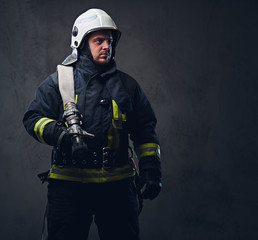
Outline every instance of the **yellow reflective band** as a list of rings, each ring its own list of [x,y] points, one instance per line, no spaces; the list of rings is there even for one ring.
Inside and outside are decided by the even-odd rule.
[[[122,121],[126,121],[126,114],[124,113],[122,113]]]
[[[37,130],[38,130],[38,127],[41,123],[43,121],[48,118],[41,118],[41,119],[37,121],[34,127],[34,132],[40,142],[40,137]]]
[[[108,136],[108,140],[107,147],[112,147],[110,148],[117,149],[119,146],[120,136],[118,130],[112,126],[111,126],[108,131],[107,138]],[[112,121],[113,123],[113,118]]]
[[[37,121],[34,127],[34,131],[37,137],[40,142],[45,143],[44,139],[43,138],[43,134],[45,126],[49,123],[55,120],[47,118],[41,118],[41,119]]]
[[[105,168],[97,169],[83,169],[71,167],[72,168],[64,167],[66,168],[55,166],[57,165],[53,165],[50,171],[49,178],[60,179],[58,180],[76,181],[84,183],[101,183],[105,182],[116,181],[135,176],[135,172],[131,165],[124,165],[126,166],[120,168],[104,169]]]
[[[112,119],[112,124],[115,129],[122,129],[122,121],[118,120],[116,120]]]
[[[160,146],[158,144],[154,143],[145,143],[147,144],[143,144],[139,146],[136,150],[137,156],[139,160],[143,157],[148,156],[156,156],[160,158]]]
[[[112,100],[113,110],[113,117],[115,120],[119,120],[118,107],[118,106],[114,100]]]
[[[119,130],[123,129],[123,121],[126,121],[126,114],[121,112],[115,100],[112,100],[113,114],[112,124],[108,131],[108,142],[107,146],[113,148],[117,148],[119,147],[120,135],[118,131],[119,128]]]
[[[84,175],[82,174],[94,175],[102,174],[113,175],[118,173],[116,172],[119,172],[130,169],[131,171],[132,167],[130,164],[127,164],[122,167],[113,168],[107,169],[103,168],[95,169],[82,168],[72,167],[61,167],[57,165],[53,164],[52,166],[52,170],[53,169],[61,171],[70,172],[68,173],[74,174],[72,173],[79,174],[77,173]]]
[[[117,121],[126,121],[126,113],[122,113],[120,109],[118,107],[117,103],[113,100],[112,99],[113,113],[113,119]]]
[[[139,149],[143,149],[151,147],[155,148],[159,148],[160,150],[160,146],[158,144],[154,143],[146,143],[141,145],[140,144]]]
[[[43,138],[43,132],[46,125],[51,122],[55,120],[50,119],[46,121],[41,125],[41,126],[39,130],[41,142],[42,141],[44,144],[45,142]]]
[[[146,156],[155,156],[160,157],[160,154],[158,152],[154,151],[147,151],[149,152],[145,152],[141,154],[139,159]]]
[[[116,129],[117,128],[116,123],[116,122],[113,118],[112,121],[112,126],[110,126]]]

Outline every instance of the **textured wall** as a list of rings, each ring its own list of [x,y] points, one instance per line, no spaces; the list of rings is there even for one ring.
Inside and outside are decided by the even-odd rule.
[[[42,221],[46,200],[46,184],[41,185],[35,174],[49,169],[50,147],[42,145],[33,140],[25,131],[21,121],[26,108],[33,97],[36,88],[70,52],[70,32],[75,18],[88,8],[95,7],[103,8],[113,17],[123,34],[117,50],[116,60],[119,68],[135,77],[143,87],[155,110],[158,118],[158,125],[157,129],[162,148],[163,176],[164,188],[157,200],[145,202],[144,210],[140,218],[142,239],[185,240],[199,240],[258,239],[257,218],[258,211],[257,192],[258,176],[257,172],[258,142],[258,108],[257,64],[258,60],[257,5],[256,1],[238,0],[195,0],[124,1],[84,0],[71,1],[43,0],[0,0],[0,22],[1,36],[0,40],[1,98],[0,152],[1,156],[0,179],[1,183],[0,200],[1,211],[0,218],[0,239],[22,239],[31,240],[40,239]],[[93,226],[90,240],[98,239]]]

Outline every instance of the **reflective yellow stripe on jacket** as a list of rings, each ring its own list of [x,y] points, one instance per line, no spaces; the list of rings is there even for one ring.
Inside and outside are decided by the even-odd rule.
[[[146,143],[141,145],[136,149],[136,153],[139,160],[143,157],[148,156],[156,156],[160,158],[160,146],[158,144],[154,143]]]
[[[112,124],[109,129],[108,132],[108,140],[107,147],[112,147],[110,148],[116,149],[119,147],[120,137],[119,130],[123,129],[123,122],[127,121],[126,120],[126,114],[124,113],[122,113],[117,104],[113,99],[112,101],[112,105],[113,113]]]
[[[118,149],[119,145],[120,137],[118,130],[112,126],[111,126],[108,131],[108,140],[107,147],[109,147],[113,149]]]
[[[105,168],[97,169],[84,169],[72,167],[59,167],[55,165],[54,164],[50,170],[49,178],[54,179],[71,181],[75,181],[85,183],[101,183],[121,180],[127,178],[132,177],[135,175],[135,171],[131,165],[128,164],[124,166],[119,168],[103,169]]]
[[[37,137],[40,142],[45,143],[44,139],[43,138],[43,134],[45,126],[49,123],[55,120],[51,119],[44,117],[46,118],[42,118],[37,121],[34,127],[34,131]]]
[[[121,111],[118,107],[117,103],[113,100],[112,99],[113,114],[113,118],[112,123],[114,128],[121,129],[123,128],[122,122],[125,122],[126,120],[126,114],[121,112]]]

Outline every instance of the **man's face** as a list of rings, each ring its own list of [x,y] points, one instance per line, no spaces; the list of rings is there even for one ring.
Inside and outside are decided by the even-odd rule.
[[[108,30],[98,30],[100,31],[96,31],[90,34],[88,41],[91,52],[93,57],[93,61],[97,64],[103,65],[101,64],[106,64],[110,61],[112,53],[112,44],[113,40],[111,32]]]

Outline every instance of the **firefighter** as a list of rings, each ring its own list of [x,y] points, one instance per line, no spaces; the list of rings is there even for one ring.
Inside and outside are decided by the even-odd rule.
[[[112,19],[106,12],[100,9],[90,9],[79,16],[74,23],[72,30],[71,44],[72,52],[64,61],[60,67],[71,69],[71,76],[63,74],[72,81],[71,87],[61,81],[61,69],[52,74],[43,81],[36,91],[35,97],[25,113],[23,120],[24,125],[29,134],[39,142],[53,146],[51,166],[46,178],[48,185],[48,202],[45,215],[42,235],[42,239],[55,240],[87,239],[92,221],[96,223],[100,239],[105,240],[127,239],[133,240],[139,239],[138,207],[137,192],[141,199],[154,199],[161,191],[160,145],[155,131],[156,123],[156,117],[150,104],[139,84],[129,75],[116,69],[115,57],[115,49],[119,41],[121,33]],[[131,139],[138,159],[139,176],[135,185],[136,169],[132,161],[129,143],[129,138]],[[65,104],[63,95],[72,94],[73,99],[72,104]],[[65,91],[59,86],[65,85]],[[44,178],[44,174],[39,176]]]

